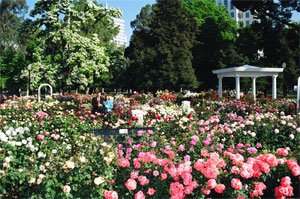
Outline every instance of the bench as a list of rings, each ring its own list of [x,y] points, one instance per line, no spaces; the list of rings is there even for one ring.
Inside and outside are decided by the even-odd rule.
[[[110,129],[106,128],[102,129],[92,129],[91,132],[94,133],[95,136],[102,136],[104,139],[104,141],[111,141],[111,137],[115,137],[114,138],[117,142],[122,143],[125,141],[125,137],[128,136],[138,135],[137,134],[137,132],[141,130],[145,131],[150,130],[151,130],[154,132],[155,132],[155,128],[153,127],[146,127],[142,128],[124,128]],[[137,141],[136,139],[135,141]]]
[[[72,97],[58,97],[56,98],[59,102],[70,101],[74,101],[74,98]]]

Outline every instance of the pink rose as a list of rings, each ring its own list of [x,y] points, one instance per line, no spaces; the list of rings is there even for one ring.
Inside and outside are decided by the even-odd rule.
[[[205,195],[209,195],[211,191],[209,189],[203,188],[202,187],[201,192]]]
[[[154,172],[153,170],[153,176],[157,177],[159,175],[159,171],[155,170]]]
[[[156,147],[157,143],[156,141],[152,141],[150,144],[150,145],[152,148]]]
[[[145,184],[149,184],[149,178],[148,180],[146,176],[140,176],[139,175],[138,180],[142,186],[147,185]]]
[[[119,165],[118,163],[119,167],[130,167],[130,163],[128,159],[124,158],[120,158],[119,161]]]
[[[142,136],[144,132],[143,130],[139,130],[138,132],[137,130],[137,135],[140,136]]]
[[[206,146],[210,144],[210,141],[208,140],[204,140],[203,142],[204,146]]]
[[[242,184],[240,180],[241,179],[235,178],[234,177],[231,181],[231,185],[234,189],[239,190],[243,189],[242,188]]]
[[[141,191],[140,191],[136,193],[134,197],[136,199],[145,199],[146,198],[143,192]]]
[[[286,187],[290,185],[291,183],[291,178],[287,176],[281,179],[281,185]]]
[[[215,179],[212,179],[208,180],[206,187],[209,189],[214,189],[215,188],[217,184]]]
[[[125,184],[125,186],[126,186],[128,190],[135,190],[137,185],[137,182],[133,179],[128,179]]]
[[[152,195],[157,191],[154,189],[149,187],[147,193],[148,195]]]
[[[113,191],[110,191],[106,190],[105,189],[104,194],[105,199],[118,199],[118,195],[117,192]]]
[[[39,140],[43,140],[44,139],[44,135],[40,134],[38,135],[37,136],[38,141]]]
[[[217,186],[213,189],[218,193],[223,193],[224,192],[226,188],[224,184],[220,184],[216,185]]]

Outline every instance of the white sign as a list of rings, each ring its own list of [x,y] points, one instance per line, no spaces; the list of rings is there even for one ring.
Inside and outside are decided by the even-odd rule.
[[[128,129],[119,129],[119,134],[128,134]]]
[[[132,116],[139,118],[138,119],[137,125],[138,125],[142,126],[144,121],[143,119],[144,113],[142,110],[132,110]]]
[[[182,101],[182,106],[185,111],[189,111],[190,107],[190,101]]]

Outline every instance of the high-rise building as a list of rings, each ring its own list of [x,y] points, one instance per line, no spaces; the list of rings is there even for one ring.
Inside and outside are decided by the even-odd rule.
[[[119,27],[119,32],[116,36],[115,38],[114,36],[113,42],[118,46],[116,47],[126,46],[127,42],[127,39],[125,33],[125,20],[117,18],[114,18],[113,16],[114,23],[115,27]],[[105,7],[108,8],[107,0],[105,2]]]
[[[254,19],[252,14],[248,11],[244,12],[239,10],[234,6],[231,4],[231,0],[216,0],[216,4],[218,5],[222,5],[226,7],[228,11],[228,12],[233,19],[240,25],[246,26],[244,25],[250,25],[256,19]]]
[[[113,40],[119,48],[121,46],[126,46],[127,42],[127,39],[125,33],[125,20],[117,18],[113,18],[114,22],[114,25],[118,27],[119,27],[119,32],[118,34]]]

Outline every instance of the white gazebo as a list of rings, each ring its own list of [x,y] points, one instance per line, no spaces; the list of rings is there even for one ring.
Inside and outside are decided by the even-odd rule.
[[[246,65],[242,65],[244,66],[227,68],[226,69],[212,70],[213,74],[216,74],[219,80],[219,86],[218,95],[220,99],[222,96],[222,81],[223,77],[235,77],[236,91],[236,99],[240,99],[240,77],[251,77],[252,79],[252,93],[255,101],[256,99],[256,78],[260,77],[271,76],[272,76],[272,99],[276,99],[276,90],[277,92],[276,83],[276,79],[278,75],[278,73],[283,72],[284,68],[263,68],[254,66]]]

